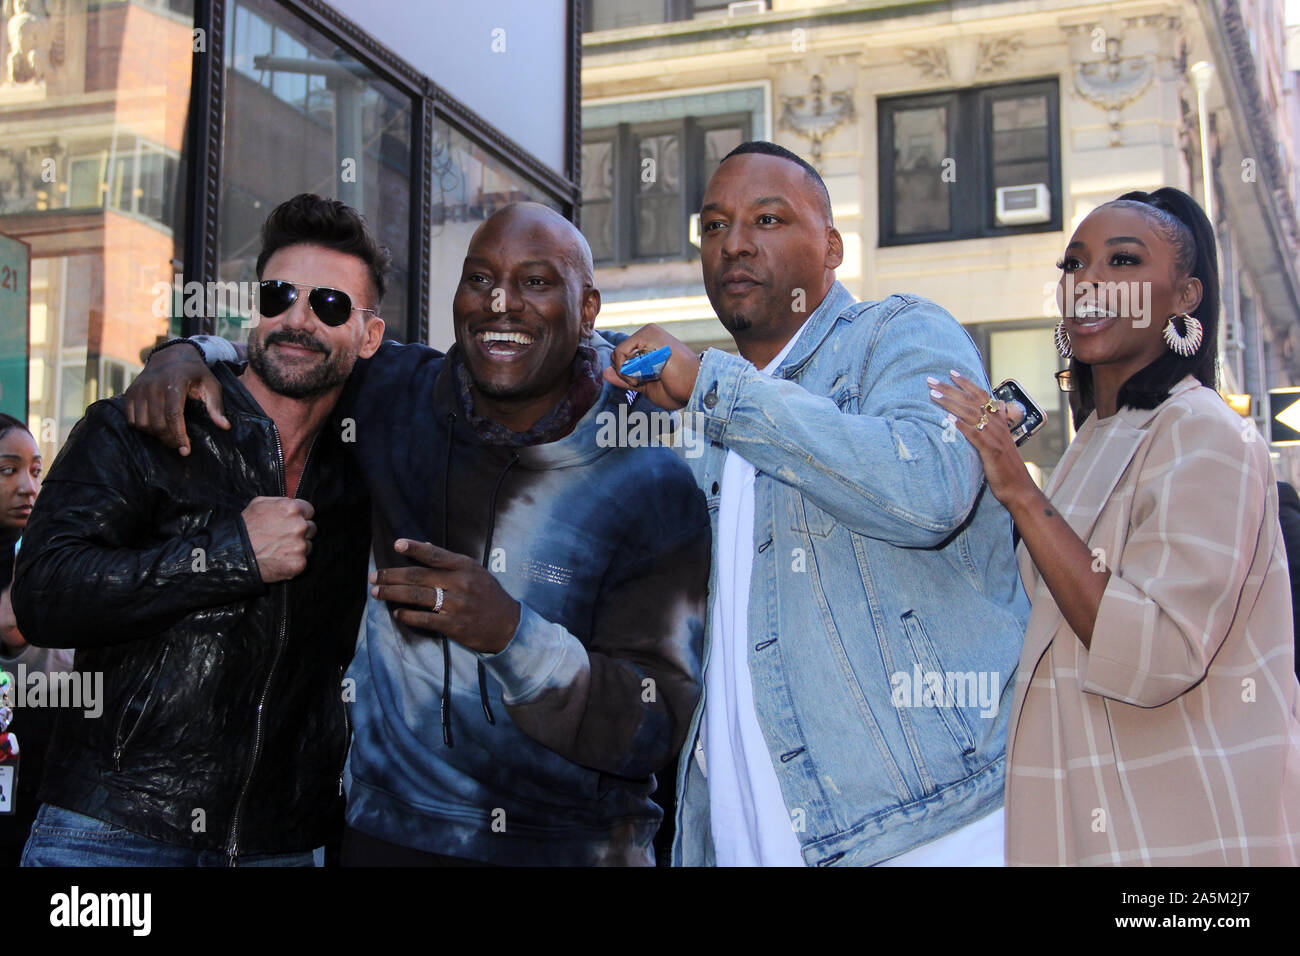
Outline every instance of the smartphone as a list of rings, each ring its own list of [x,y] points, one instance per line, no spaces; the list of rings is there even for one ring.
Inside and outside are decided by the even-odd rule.
[[[995,397],[1007,403],[1018,402],[1025,410],[1025,417],[1011,429],[1011,434],[1017,446],[1021,445],[1033,434],[1046,423],[1046,416],[1041,407],[1033,401],[1020,383],[1014,379],[1007,379],[992,390]]]

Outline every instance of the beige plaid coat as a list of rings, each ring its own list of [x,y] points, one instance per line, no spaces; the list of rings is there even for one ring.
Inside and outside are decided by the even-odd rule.
[[[1096,620],[1090,652],[1078,641],[1021,545],[1021,575],[1032,603],[1010,720],[1006,810],[1006,854],[1010,865],[1295,865],[1300,857],[1300,740],[1289,581],[1277,514],[1277,495],[1265,441],[1212,391],[1188,377],[1153,411],[1124,410],[1102,422],[1091,416],[1067,450],[1046,489],[1051,501],[1111,574]]]

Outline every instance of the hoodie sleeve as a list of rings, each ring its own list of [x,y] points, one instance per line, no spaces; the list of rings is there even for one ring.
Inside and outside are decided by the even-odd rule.
[[[487,667],[503,686],[503,698],[516,724],[532,738],[575,763],[627,778],[644,778],[675,761],[700,695],[702,649],[712,536],[701,499],[701,523],[624,572],[601,593],[596,609],[592,638],[586,645],[563,627],[546,620],[525,604],[514,636],[503,652],[483,656]]]

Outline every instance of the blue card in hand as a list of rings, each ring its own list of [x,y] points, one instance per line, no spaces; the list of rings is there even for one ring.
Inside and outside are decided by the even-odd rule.
[[[622,376],[639,384],[657,380],[671,353],[671,346],[665,346],[653,351],[637,355],[628,360],[620,367],[619,372]]]

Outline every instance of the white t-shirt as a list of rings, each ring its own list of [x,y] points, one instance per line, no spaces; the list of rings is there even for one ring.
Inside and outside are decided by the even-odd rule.
[[[752,577],[756,468],[736,452],[728,450],[721,480],[716,556],[718,571],[712,611],[712,637],[705,679],[705,703],[696,755],[704,769],[710,801],[711,831],[718,866],[805,866],[793,819],[787,809],[756,712],[747,655],[748,638],[747,621]],[[888,865],[944,866],[963,865],[1003,866],[1004,861],[1002,808],[957,831],[889,860]],[[770,375],[788,355],[802,332],[802,327],[761,373]]]
[[[717,562],[718,572],[713,605],[712,640],[706,670],[705,707],[700,732],[710,802],[711,828],[717,863],[721,866],[805,866],[792,818],[788,813],[754,707],[752,682],[747,659],[747,624],[753,557],[755,467],[734,451],[728,451],[723,468],[718,520]],[[782,362],[799,337],[798,331],[762,373],[771,374]]]

